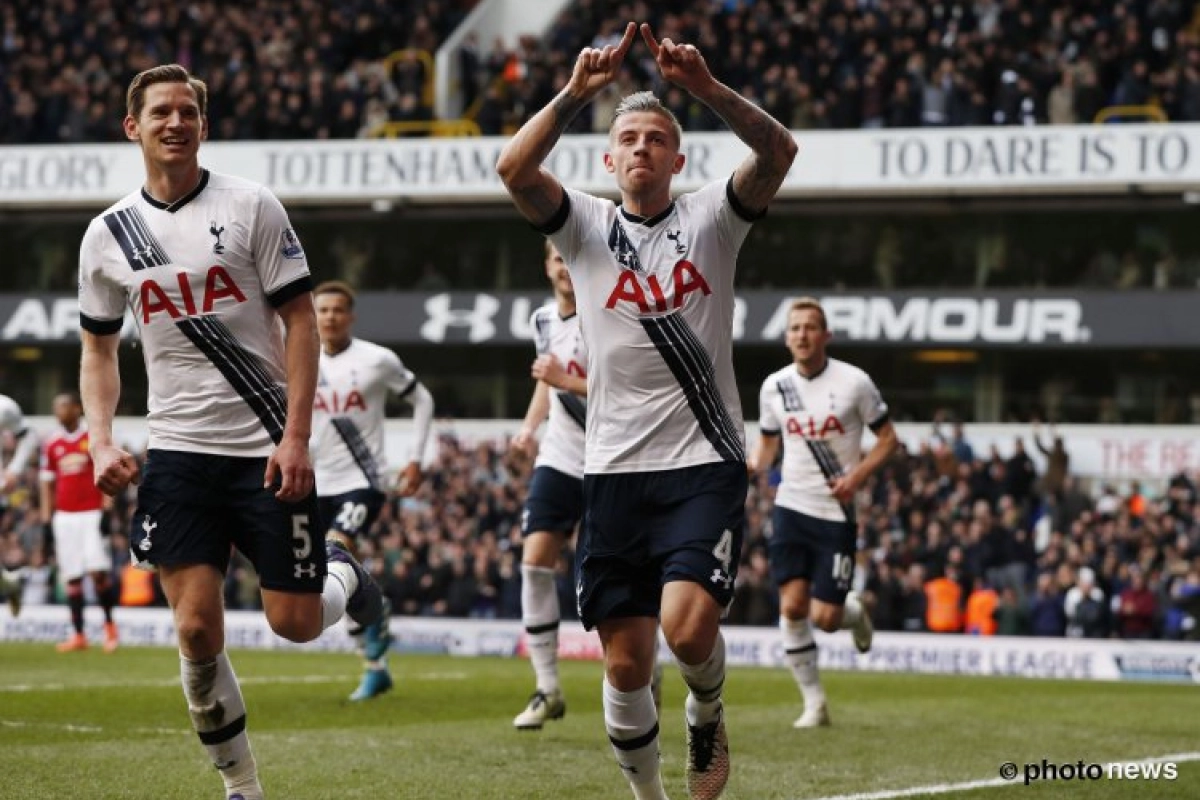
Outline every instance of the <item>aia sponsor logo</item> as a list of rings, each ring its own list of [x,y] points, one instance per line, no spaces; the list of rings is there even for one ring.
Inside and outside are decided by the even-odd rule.
[[[612,310],[620,303],[629,303],[636,306],[640,314],[661,313],[681,308],[690,293],[699,292],[705,297],[713,294],[709,284],[696,266],[687,260],[680,260],[673,267],[668,285],[664,287],[656,274],[641,273],[630,270],[623,270],[605,304],[605,309]]]
[[[345,414],[355,411],[366,412],[367,406],[363,394],[355,388],[347,393],[340,393],[330,390],[318,389],[315,396],[314,407],[315,411],[333,414]]]
[[[140,300],[143,324],[149,324],[157,314],[165,314],[173,320],[183,317],[211,314],[221,301],[246,302],[246,297],[224,267],[215,265],[208,269],[204,276],[192,276],[185,272],[176,272],[174,283],[167,279],[161,283],[153,278],[143,281],[140,287]]]
[[[820,421],[814,416],[788,416],[785,427],[787,435],[808,439],[823,439],[834,433],[841,435],[845,435],[845,429],[837,416],[832,414],[825,417],[824,421]]]

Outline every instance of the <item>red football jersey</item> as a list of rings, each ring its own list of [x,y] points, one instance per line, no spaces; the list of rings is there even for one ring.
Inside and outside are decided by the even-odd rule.
[[[42,447],[41,460],[41,476],[43,480],[53,480],[55,484],[55,508],[60,511],[71,512],[100,510],[102,506],[102,493],[94,484],[93,465],[89,450],[89,437],[86,429],[80,428],[73,432],[60,429],[46,439]]]

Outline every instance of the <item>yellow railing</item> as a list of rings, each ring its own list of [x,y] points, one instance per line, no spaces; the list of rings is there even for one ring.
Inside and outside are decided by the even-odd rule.
[[[384,59],[385,70],[390,79],[391,73],[395,64],[401,61],[415,59],[421,62],[424,72],[424,78],[422,96],[422,105],[431,108],[435,102],[435,62],[433,57],[427,50],[412,48],[405,48],[393,52]]]
[[[477,137],[482,134],[477,123],[468,119],[453,119],[448,120],[414,121],[391,121],[382,123],[371,130],[367,135],[371,138],[396,138],[408,135],[420,135],[436,137]]]
[[[1144,105],[1118,105],[1106,107],[1100,110],[1092,121],[1097,124],[1102,124],[1116,118],[1124,118],[1128,117],[1139,118],[1159,122],[1168,122],[1167,113],[1159,106],[1150,104]]]

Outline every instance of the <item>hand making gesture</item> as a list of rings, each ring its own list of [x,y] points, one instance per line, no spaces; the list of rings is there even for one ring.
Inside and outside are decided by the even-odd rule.
[[[601,49],[591,48],[583,48],[578,57],[568,87],[573,94],[586,101],[591,99],[605,87],[614,81],[619,73],[625,57],[633,42],[637,24],[630,22],[627,26],[622,39],[616,47],[609,45]]]
[[[663,78],[679,86],[695,96],[697,92],[712,85],[715,81],[701,53],[693,44],[677,44],[666,38],[660,42],[656,40],[649,24],[643,23],[640,30],[643,38],[656,62]]]

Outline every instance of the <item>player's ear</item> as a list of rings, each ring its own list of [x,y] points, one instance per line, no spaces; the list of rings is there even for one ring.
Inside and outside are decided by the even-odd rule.
[[[676,175],[680,174],[685,164],[686,158],[684,154],[680,153],[675,158],[672,173]]]
[[[209,130],[209,124],[207,115],[202,115],[201,120],[200,141],[207,141]]]
[[[129,114],[123,119],[123,129],[128,140],[133,141],[139,141],[139,132],[137,120]]]
[[[603,156],[603,159],[606,170],[609,174],[615,173],[615,165],[612,158],[611,154],[606,152]]]

